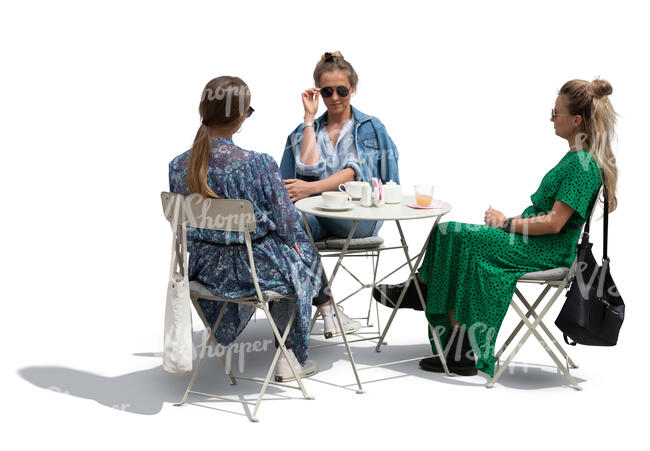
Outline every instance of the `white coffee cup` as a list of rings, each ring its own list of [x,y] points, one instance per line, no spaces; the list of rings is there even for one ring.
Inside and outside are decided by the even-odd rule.
[[[366,182],[360,181],[351,181],[339,185],[339,190],[348,193],[352,199],[360,199],[362,195],[361,191],[361,187],[365,185],[370,185]]]
[[[345,192],[335,191],[328,191],[322,193],[322,197],[323,203],[326,207],[333,208],[343,208],[352,201],[350,194]]]

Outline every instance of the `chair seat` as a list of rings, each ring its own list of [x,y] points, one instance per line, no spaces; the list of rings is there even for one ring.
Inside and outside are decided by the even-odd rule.
[[[199,297],[210,298],[215,298],[225,299],[215,295],[208,289],[198,281],[194,280],[195,281],[190,281],[190,292],[198,294]],[[293,298],[293,295],[288,295],[280,293],[270,290],[266,290],[262,292],[268,302],[276,301],[282,299],[288,299]],[[232,299],[226,299],[229,301],[234,302],[241,301],[248,302],[257,300],[257,296],[248,296],[248,297]]]
[[[374,249],[381,246],[384,242],[384,239],[378,236],[370,236],[372,237],[358,238],[353,238],[350,242],[348,249]],[[315,243],[316,248],[320,250],[327,249],[341,249],[345,246],[346,238],[326,238]]]
[[[523,275],[518,279],[521,281],[560,281],[564,279],[567,275],[570,268],[560,267],[548,270],[532,272],[527,273]]]

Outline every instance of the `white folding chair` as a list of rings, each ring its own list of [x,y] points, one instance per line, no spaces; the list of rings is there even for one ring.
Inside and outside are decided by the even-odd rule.
[[[519,323],[495,355],[497,370],[486,386],[491,389],[512,361],[519,350],[532,333],[568,380],[571,386],[577,390],[582,390],[569,371],[572,368],[578,368],[577,364],[571,359],[543,321],[543,319],[560,295],[569,285],[575,276],[577,261],[577,256],[570,268],[562,267],[541,271],[526,273],[518,279],[518,283],[541,284],[544,288],[532,305],[523,295],[518,288],[515,288],[515,295],[510,304],[520,318]],[[500,364],[500,358],[524,325],[528,328],[519,342],[514,348],[503,364]],[[564,358],[564,364],[554,352],[539,332],[538,327],[546,335]],[[551,288],[555,288],[554,292],[538,313],[538,309]],[[516,302],[517,297],[527,312],[525,313]],[[533,323],[528,319],[533,316]],[[587,221],[591,220],[591,212]]]
[[[340,309],[341,304],[365,289],[371,289],[370,293],[368,310],[366,316],[356,317],[352,317],[352,319],[359,320],[365,320],[366,324],[361,327],[370,328],[374,326],[371,322],[372,309],[374,302],[372,295],[372,289],[377,283],[377,271],[381,252],[393,248],[388,248],[383,245],[384,239],[378,236],[361,238],[350,238],[344,258],[361,257],[366,258],[371,257],[373,275],[372,282],[368,283],[363,282],[358,274],[356,274],[341,261],[339,267],[352,277],[352,278],[359,286],[336,302]],[[342,256],[342,252],[346,242],[346,238],[328,238],[323,240],[315,242],[314,244],[321,258],[338,258]],[[375,306],[376,312],[377,328],[377,332],[358,332],[355,334],[372,334],[373,338],[368,338],[356,340],[348,340],[349,343],[357,341],[361,341],[376,338],[380,333],[379,315],[378,308]],[[312,319],[312,330],[319,316],[319,312],[317,308]],[[313,332],[312,335],[318,335]]]
[[[206,199],[196,193],[186,197],[177,193],[161,192],[161,198],[165,216],[171,223],[175,202],[181,202],[180,213],[177,230],[173,230],[173,238],[181,273],[185,274],[187,264],[186,227],[190,227],[228,232],[241,232],[244,237],[255,290],[255,295],[234,299],[220,297],[215,295],[197,281],[190,282],[190,298],[206,329],[210,329],[207,342],[203,346],[197,363],[182,400],[175,405],[179,406],[186,403],[189,393],[247,404],[255,406],[250,419],[253,423],[258,421],[257,412],[269,384],[301,390],[303,397],[307,399],[315,399],[307,393],[298,372],[289,364],[298,385],[278,384],[270,381],[281,352],[289,361],[285,341],[296,314],[295,308],[282,335],[280,333],[270,313],[269,303],[282,300],[286,302],[293,297],[270,291],[261,291],[258,281],[252,250],[251,233],[257,228],[252,204],[246,200],[218,199]],[[274,335],[278,343],[278,347],[268,371],[265,379],[248,378],[234,375],[227,367],[231,385],[237,384],[237,380],[245,380],[264,384],[255,402],[230,398],[191,390],[206,355],[208,346],[217,346],[215,333],[229,303],[243,304],[263,310],[269,322]],[[210,327],[198,302],[199,298],[211,301],[221,301],[223,304],[214,325]],[[242,245],[236,242],[229,245]],[[225,360],[222,354],[222,360],[225,366]]]

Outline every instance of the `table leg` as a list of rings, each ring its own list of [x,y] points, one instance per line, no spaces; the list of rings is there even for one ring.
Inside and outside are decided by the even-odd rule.
[[[332,288],[333,282],[351,241],[358,226],[359,220],[354,220],[353,225],[346,239],[346,241],[340,253],[331,277],[328,277],[323,266],[324,277],[327,282],[332,304],[335,310],[337,322],[348,354],[353,371],[358,387],[357,393],[363,393],[363,389],[349,344],[347,340],[346,334],[340,319],[339,309],[337,304],[334,299]],[[305,213],[302,213],[305,228],[312,243],[315,244]],[[314,321],[317,316],[318,315],[314,315]]]
[[[440,216],[438,216],[417,258],[415,265],[412,265],[410,256],[408,252],[408,248],[399,219],[395,221],[399,232],[403,250],[410,270],[410,274],[401,293],[388,321],[380,339],[377,344],[376,351],[380,353],[381,345],[385,338],[395,316],[412,280],[416,277],[416,271],[425,253],[431,234],[438,224],[440,220]],[[440,359],[446,374],[451,375],[448,369],[442,348],[436,333],[431,324],[428,324],[431,334],[433,338],[437,353]],[[426,303],[420,289],[419,284],[416,283],[415,285],[422,307],[426,312]]]
[[[305,213],[304,212],[300,214],[302,214],[303,222],[305,226],[305,229],[307,233],[308,237],[314,246],[315,248],[315,242],[313,238],[311,230],[309,224],[308,220]]]

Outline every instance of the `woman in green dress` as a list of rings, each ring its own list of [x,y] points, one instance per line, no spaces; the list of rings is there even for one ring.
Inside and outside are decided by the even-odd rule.
[[[608,98],[613,89],[607,81],[597,79],[591,82],[573,79],[560,88],[551,117],[557,135],[567,140],[570,149],[553,169],[545,175],[537,191],[531,196],[532,204],[518,216],[509,218],[499,211],[490,207],[485,213],[485,225],[450,222],[439,224],[433,231],[416,281],[426,297],[426,316],[441,340],[450,371],[460,375],[475,375],[478,369],[493,376],[495,340],[513,295],[518,278],[525,273],[572,265],[582,227],[596,202],[603,178],[609,197],[610,212],[616,208],[616,186],[617,172],[611,146],[616,115]],[[379,301],[384,295],[396,301],[404,284],[380,286],[373,294]],[[439,357],[430,357],[419,362],[423,369],[436,372],[444,371]],[[404,301],[408,306],[419,304],[415,284],[411,282]]]

